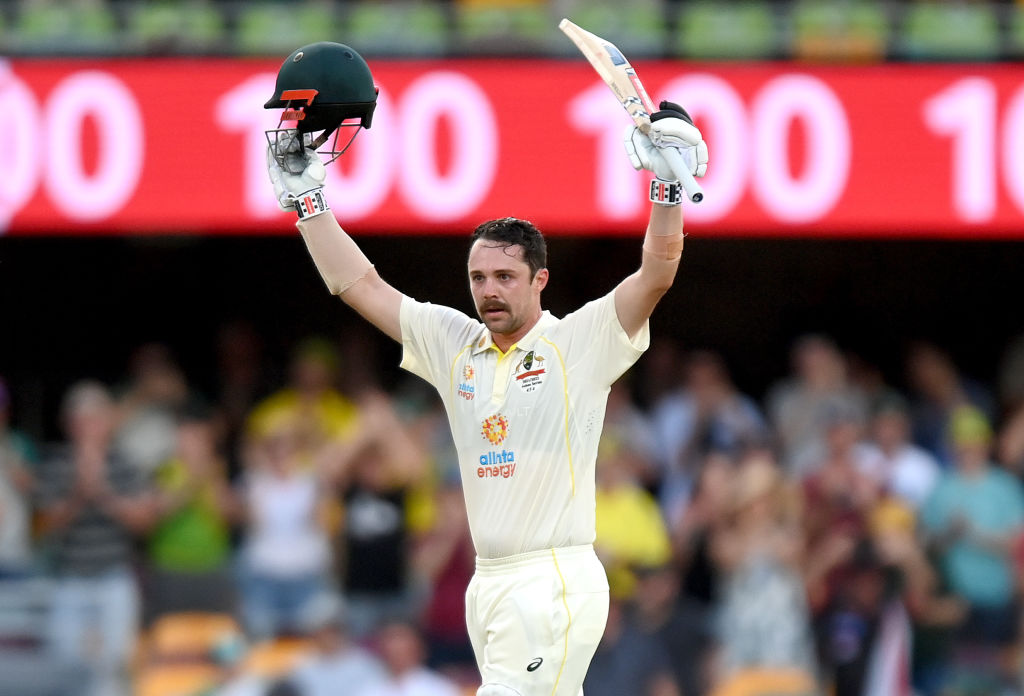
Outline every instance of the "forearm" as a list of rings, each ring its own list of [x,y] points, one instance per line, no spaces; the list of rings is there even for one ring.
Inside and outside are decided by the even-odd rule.
[[[145,531],[154,524],[158,516],[156,501],[150,496],[146,495],[136,498],[121,497],[114,494],[109,494],[100,499],[99,505],[106,513],[131,530],[137,532]]]
[[[373,266],[349,235],[342,229],[333,215],[329,211],[315,216],[300,220],[296,224],[315,264],[330,292],[339,296],[368,274]]]
[[[75,496],[56,503],[44,509],[40,517],[40,531],[45,534],[61,530],[68,525],[81,510],[82,506],[80,498]]]
[[[302,220],[297,224],[312,258],[328,288],[361,315],[394,340],[401,341],[400,310],[402,294],[381,279],[370,262],[349,235],[344,231],[330,211]]]
[[[682,212],[680,205],[670,206],[652,204],[650,217],[643,245],[643,255],[640,273],[652,289],[661,289],[664,293],[672,284],[679,266],[684,244]]]

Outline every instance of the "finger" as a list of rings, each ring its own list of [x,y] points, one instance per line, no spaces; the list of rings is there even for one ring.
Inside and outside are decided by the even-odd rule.
[[[666,118],[652,123],[650,137],[652,142],[658,147],[686,145],[695,146],[702,141],[702,136],[699,130],[694,126],[679,118]]]
[[[705,175],[708,164],[708,149],[706,144],[703,140],[696,146],[696,154],[697,168],[695,172],[696,176],[701,177]]]

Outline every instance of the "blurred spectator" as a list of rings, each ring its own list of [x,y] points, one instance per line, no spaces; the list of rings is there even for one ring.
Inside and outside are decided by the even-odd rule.
[[[725,575],[721,607],[719,677],[725,679],[754,668],[794,670],[806,675],[816,673],[807,602],[801,575],[803,543],[795,501],[776,465],[767,454],[759,453],[744,459],[735,481],[729,519],[716,533],[713,542],[714,556]]]
[[[237,515],[237,504],[228,486],[225,463],[218,453],[217,427],[212,410],[204,404],[196,402],[185,406],[178,415],[176,454],[156,470],[155,483],[159,519],[148,536],[149,570],[146,615],[150,620],[166,612],[189,611],[234,612],[234,580],[231,569],[230,527],[232,518]]]
[[[346,596],[349,625],[354,635],[361,638],[369,634],[384,617],[413,614],[416,597],[412,594],[410,561],[411,541],[406,513],[410,487],[424,475],[426,460],[425,454],[399,417],[384,393],[367,392],[359,399],[361,429],[353,440],[337,450],[335,458],[330,461],[332,481],[339,492],[342,509],[339,549],[342,587]]]
[[[937,462],[928,452],[910,442],[910,425],[909,408],[905,400],[895,393],[891,393],[877,401],[871,423],[871,441],[875,448],[861,464],[862,471],[876,481],[886,493],[898,499],[915,510],[919,508],[929,496],[938,479],[940,472]]]
[[[188,397],[188,390],[184,376],[166,346],[154,342],[139,347],[130,360],[130,380],[118,401],[118,424],[113,448],[130,463],[148,475],[173,454],[176,436],[175,414]]]
[[[276,425],[276,429],[256,437],[248,447],[243,496],[245,525],[241,562],[242,613],[247,630],[253,638],[264,639],[297,630],[299,616],[309,602],[324,590],[330,564],[330,554],[327,534],[322,525],[322,505],[329,493],[320,475],[301,461],[300,438],[287,422]]]
[[[422,638],[416,626],[412,623],[399,620],[392,620],[382,626],[377,633],[380,653],[388,673],[384,683],[372,685],[357,692],[359,696],[460,696],[460,691],[454,683],[424,666],[425,648]]]
[[[34,484],[31,466],[34,450],[29,440],[22,434],[12,429],[10,422],[11,397],[4,380],[0,378],[0,580],[23,576],[30,572],[32,564],[30,495]]]
[[[922,510],[922,522],[930,540],[938,549],[943,570],[953,591],[968,603],[968,615],[958,634],[960,653],[957,661],[969,672],[995,674],[1005,668],[1003,651],[1015,641],[1018,629],[1012,556],[1024,527],[1024,502],[1019,481],[993,466],[989,460],[992,435],[989,423],[981,411],[965,405],[952,412],[950,429],[956,468],[944,474]]]
[[[912,411],[913,438],[915,442],[934,455],[942,467],[948,468],[953,465],[955,457],[950,441],[950,420],[954,411],[960,407],[970,405],[978,409],[990,420],[994,414],[994,402],[988,390],[978,383],[962,377],[948,355],[936,346],[926,343],[919,343],[912,348],[908,357],[908,377],[915,394],[915,401]]]
[[[606,409],[602,437],[607,437],[621,444],[619,457],[628,457],[632,460],[630,467],[638,483],[653,490],[658,484],[661,472],[657,468],[658,462],[657,451],[658,443],[652,423],[645,413],[635,406],[631,399],[628,379],[620,379],[612,385]]]
[[[61,412],[70,443],[43,463],[39,479],[41,530],[52,543],[52,558],[56,579],[51,621],[51,642],[58,659],[74,663],[89,663],[96,680],[83,694],[121,693],[117,687],[134,649],[138,620],[138,592],[131,566],[133,534],[147,528],[153,520],[155,508],[151,494],[145,488],[138,470],[110,452],[115,420],[115,405],[106,387],[96,382],[87,381],[74,384],[65,396]]]
[[[823,450],[813,460],[812,472],[803,479],[805,495],[807,499],[808,527],[814,533],[830,525],[834,518],[842,518],[855,526],[857,533],[863,533],[866,513],[882,492],[877,482],[865,473],[876,459],[874,448],[862,442],[863,424],[861,413],[856,409],[836,404],[821,416],[824,426]]]
[[[680,596],[680,584],[677,570],[670,565],[657,567],[639,567],[635,569],[637,584],[632,600],[632,623],[638,632],[655,640],[666,652],[676,685],[684,696],[707,693],[709,684],[709,660],[713,638],[711,623],[711,613],[706,606],[690,598]]]
[[[289,384],[258,404],[249,417],[248,432],[257,437],[288,429],[294,435],[298,456],[306,466],[318,465],[321,459],[332,457],[332,449],[354,437],[359,427],[358,409],[355,403],[340,393],[335,386],[338,379],[339,360],[336,348],[324,339],[314,338],[304,340],[295,350],[291,359]]]
[[[809,550],[807,581],[812,606],[819,607],[828,603],[844,581],[842,570],[851,559],[859,545],[867,538],[869,513],[882,494],[878,483],[863,472],[872,460],[871,451],[860,442],[862,423],[860,413],[849,404],[835,403],[823,418],[827,423],[824,455],[803,482],[805,506],[804,526]]]
[[[1003,426],[999,432],[996,449],[996,459],[1006,470],[1012,472],[1019,478],[1024,479],[1024,404],[1008,413],[1004,419]]]
[[[658,566],[669,562],[671,547],[667,530],[656,501],[637,481],[635,461],[626,445],[605,431],[600,439],[596,470],[596,537],[594,546],[608,574],[610,590],[613,596],[623,598],[630,596],[634,592],[635,580],[632,570],[634,566]]]
[[[663,511],[670,523],[674,522],[682,512],[698,474],[698,468],[705,455],[711,450],[730,451],[738,455],[747,449],[764,444],[769,439],[765,422],[754,401],[737,390],[722,359],[716,354],[705,351],[696,351],[686,361],[685,379],[682,388],[664,395],[652,411],[663,473],[660,496]]]
[[[910,611],[923,623],[934,626],[949,620],[940,615],[943,599],[937,595],[937,578],[916,539],[914,515],[909,507],[894,498],[874,506],[870,514],[869,535],[860,539],[852,555],[843,564],[838,574],[841,578],[828,598],[828,603],[817,612],[817,630],[824,677],[830,692],[838,696],[854,696],[911,693],[911,634]]]
[[[793,376],[773,387],[766,400],[769,418],[782,450],[782,462],[787,474],[801,479],[816,465],[815,454],[821,452],[827,424],[821,417],[835,407],[866,413],[865,397],[849,384],[846,364],[840,351],[830,339],[817,335],[807,335],[797,340],[792,352]]]
[[[708,608],[720,598],[720,572],[712,558],[711,545],[715,530],[723,524],[730,512],[733,480],[737,467],[732,457],[728,453],[712,452],[705,457],[693,497],[682,516],[671,531],[675,559],[680,568],[681,578],[681,593],[684,599],[693,601]]]
[[[622,600],[611,600],[605,630],[584,682],[584,692],[589,696],[620,696],[627,693],[633,696],[679,696],[680,692],[671,667],[670,659],[663,646],[655,636],[639,631],[628,615]]]
[[[254,405],[270,391],[262,353],[262,342],[253,327],[248,323],[237,321],[223,326],[218,333],[216,343],[216,359],[217,371],[216,402],[224,427],[224,446],[231,480],[240,472],[240,451],[247,418]]]
[[[437,493],[437,518],[431,530],[419,539],[415,548],[412,563],[420,580],[429,587],[422,623],[429,648],[427,661],[430,668],[453,674],[456,679],[466,672],[476,678],[476,663],[466,629],[465,608],[465,592],[475,568],[475,553],[469,529],[462,490],[457,479],[444,484]]]
[[[651,345],[638,364],[643,367],[638,382],[640,402],[645,408],[652,409],[664,398],[681,388],[684,361],[681,349],[678,341],[663,335],[652,336]]]
[[[303,620],[303,626],[315,642],[316,653],[305,660],[294,670],[289,679],[301,696],[345,696],[384,682],[386,675],[385,669],[378,659],[352,642],[347,630],[344,605],[337,595],[326,593],[309,604]]]

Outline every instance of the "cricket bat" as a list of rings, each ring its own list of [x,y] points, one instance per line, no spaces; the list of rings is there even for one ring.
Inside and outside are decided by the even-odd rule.
[[[569,37],[616,96],[637,127],[645,134],[649,133],[651,126],[650,115],[656,111],[654,105],[631,65],[615,45],[608,41],[583,29],[564,17],[559,24],[559,29]],[[660,152],[671,168],[692,202],[697,203],[703,201],[703,192],[676,148],[665,148]]]

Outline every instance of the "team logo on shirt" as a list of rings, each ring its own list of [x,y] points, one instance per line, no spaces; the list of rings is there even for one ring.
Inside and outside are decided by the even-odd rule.
[[[522,391],[528,393],[533,391],[543,384],[543,382],[546,377],[546,371],[544,367],[545,358],[534,351],[530,351],[515,367],[515,381]]]
[[[508,433],[508,421],[506,417],[500,414],[494,414],[483,421],[482,429],[481,433],[486,440],[493,445],[499,445],[504,441]]]
[[[466,364],[463,368],[461,373],[463,380],[458,384],[457,391],[458,396],[468,401],[475,399],[475,388],[472,382],[475,375],[475,371],[471,364]]]
[[[504,449],[500,451],[491,451],[479,456],[480,466],[477,471],[478,478],[509,478],[514,475],[516,467],[515,455],[514,451]],[[490,444],[497,446],[507,438],[509,425],[506,417],[499,413],[491,416],[483,421],[481,434]]]

